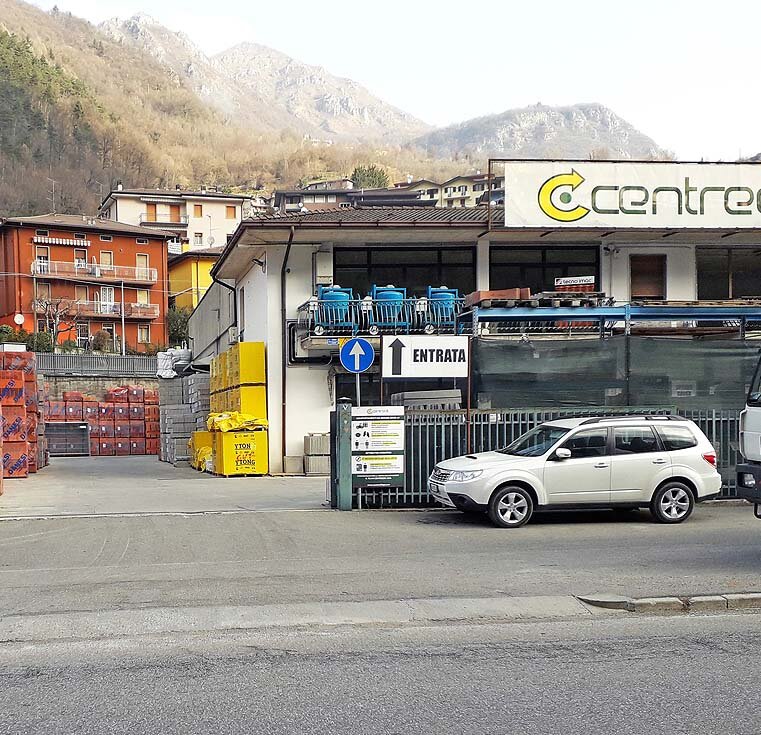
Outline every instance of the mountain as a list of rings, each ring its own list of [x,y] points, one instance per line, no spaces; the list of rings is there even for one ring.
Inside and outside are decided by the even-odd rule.
[[[639,131],[604,105],[592,103],[557,107],[546,106],[541,104],[474,119],[431,132],[414,140],[411,145],[426,152],[429,156],[451,158],[465,155],[482,159],[489,157],[542,158],[586,158],[590,157],[646,159],[668,155],[650,138]]]
[[[431,127],[379,99],[354,81],[333,76],[321,67],[307,65],[280,52],[256,43],[244,43],[209,58],[184,34],[170,31],[149,16],[138,14],[126,20],[113,19],[100,25],[99,30],[122,44],[128,44],[151,56],[170,69],[205,102],[228,118],[265,132],[273,132],[288,129],[320,140],[362,142],[375,140],[399,143],[428,131]]]

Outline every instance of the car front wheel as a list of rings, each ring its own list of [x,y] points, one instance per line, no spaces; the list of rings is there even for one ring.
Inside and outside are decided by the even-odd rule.
[[[674,524],[683,522],[690,516],[694,508],[694,497],[692,491],[683,483],[674,481],[666,483],[657,490],[650,504],[651,513],[656,521],[666,524]]]
[[[523,488],[519,486],[506,486],[495,492],[490,501],[488,514],[491,520],[496,526],[504,528],[516,528],[522,526],[528,522],[534,512],[534,504],[531,495]]]

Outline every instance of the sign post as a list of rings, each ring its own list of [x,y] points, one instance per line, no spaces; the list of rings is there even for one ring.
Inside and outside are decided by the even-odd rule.
[[[353,338],[346,341],[341,348],[339,354],[340,361],[343,367],[349,372],[355,374],[356,405],[361,406],[360,385],[360,374],[368,370],[373,364],[375,357],[375,350],[370,342],[361,338]]]
[[[405,487],[405,409],[401,406],[386,406],[384,407],[353,407],[352,412],[351,445],[352,479],[353,488],[357,490],[357,507],[362,508],[362,489],[380,489],[392,487]]]

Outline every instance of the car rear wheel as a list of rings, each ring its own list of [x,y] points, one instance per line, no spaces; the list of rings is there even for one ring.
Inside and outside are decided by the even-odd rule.
[[[683,483],[674,481],[665,483],[656,492],[650,504],[651,513],[656,521],[666,524],[674,524],[683,522],[690,516],[694,508],[694,497],[692,491]]]
[[[506,528],[517,528],[527,523],[533,514],[534,504],[531,495],[523,488],[519,486],[506,486],[496,491],[490,500],[488,514],[492,523],[499,527]]]

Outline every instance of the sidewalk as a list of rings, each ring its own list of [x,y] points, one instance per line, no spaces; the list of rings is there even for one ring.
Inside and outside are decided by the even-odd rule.
[[[74,516],[152,514],[181,514],[289,510],[326,510],[325,498],[326,478],[284,477],[240,478],[219,478],[184,467],[176,468],[151,456],[130,457],[72,458],[52,458],[50,466],[24,480],[7,480],[4,486],[5,493],[0,498],[0,519]]]

